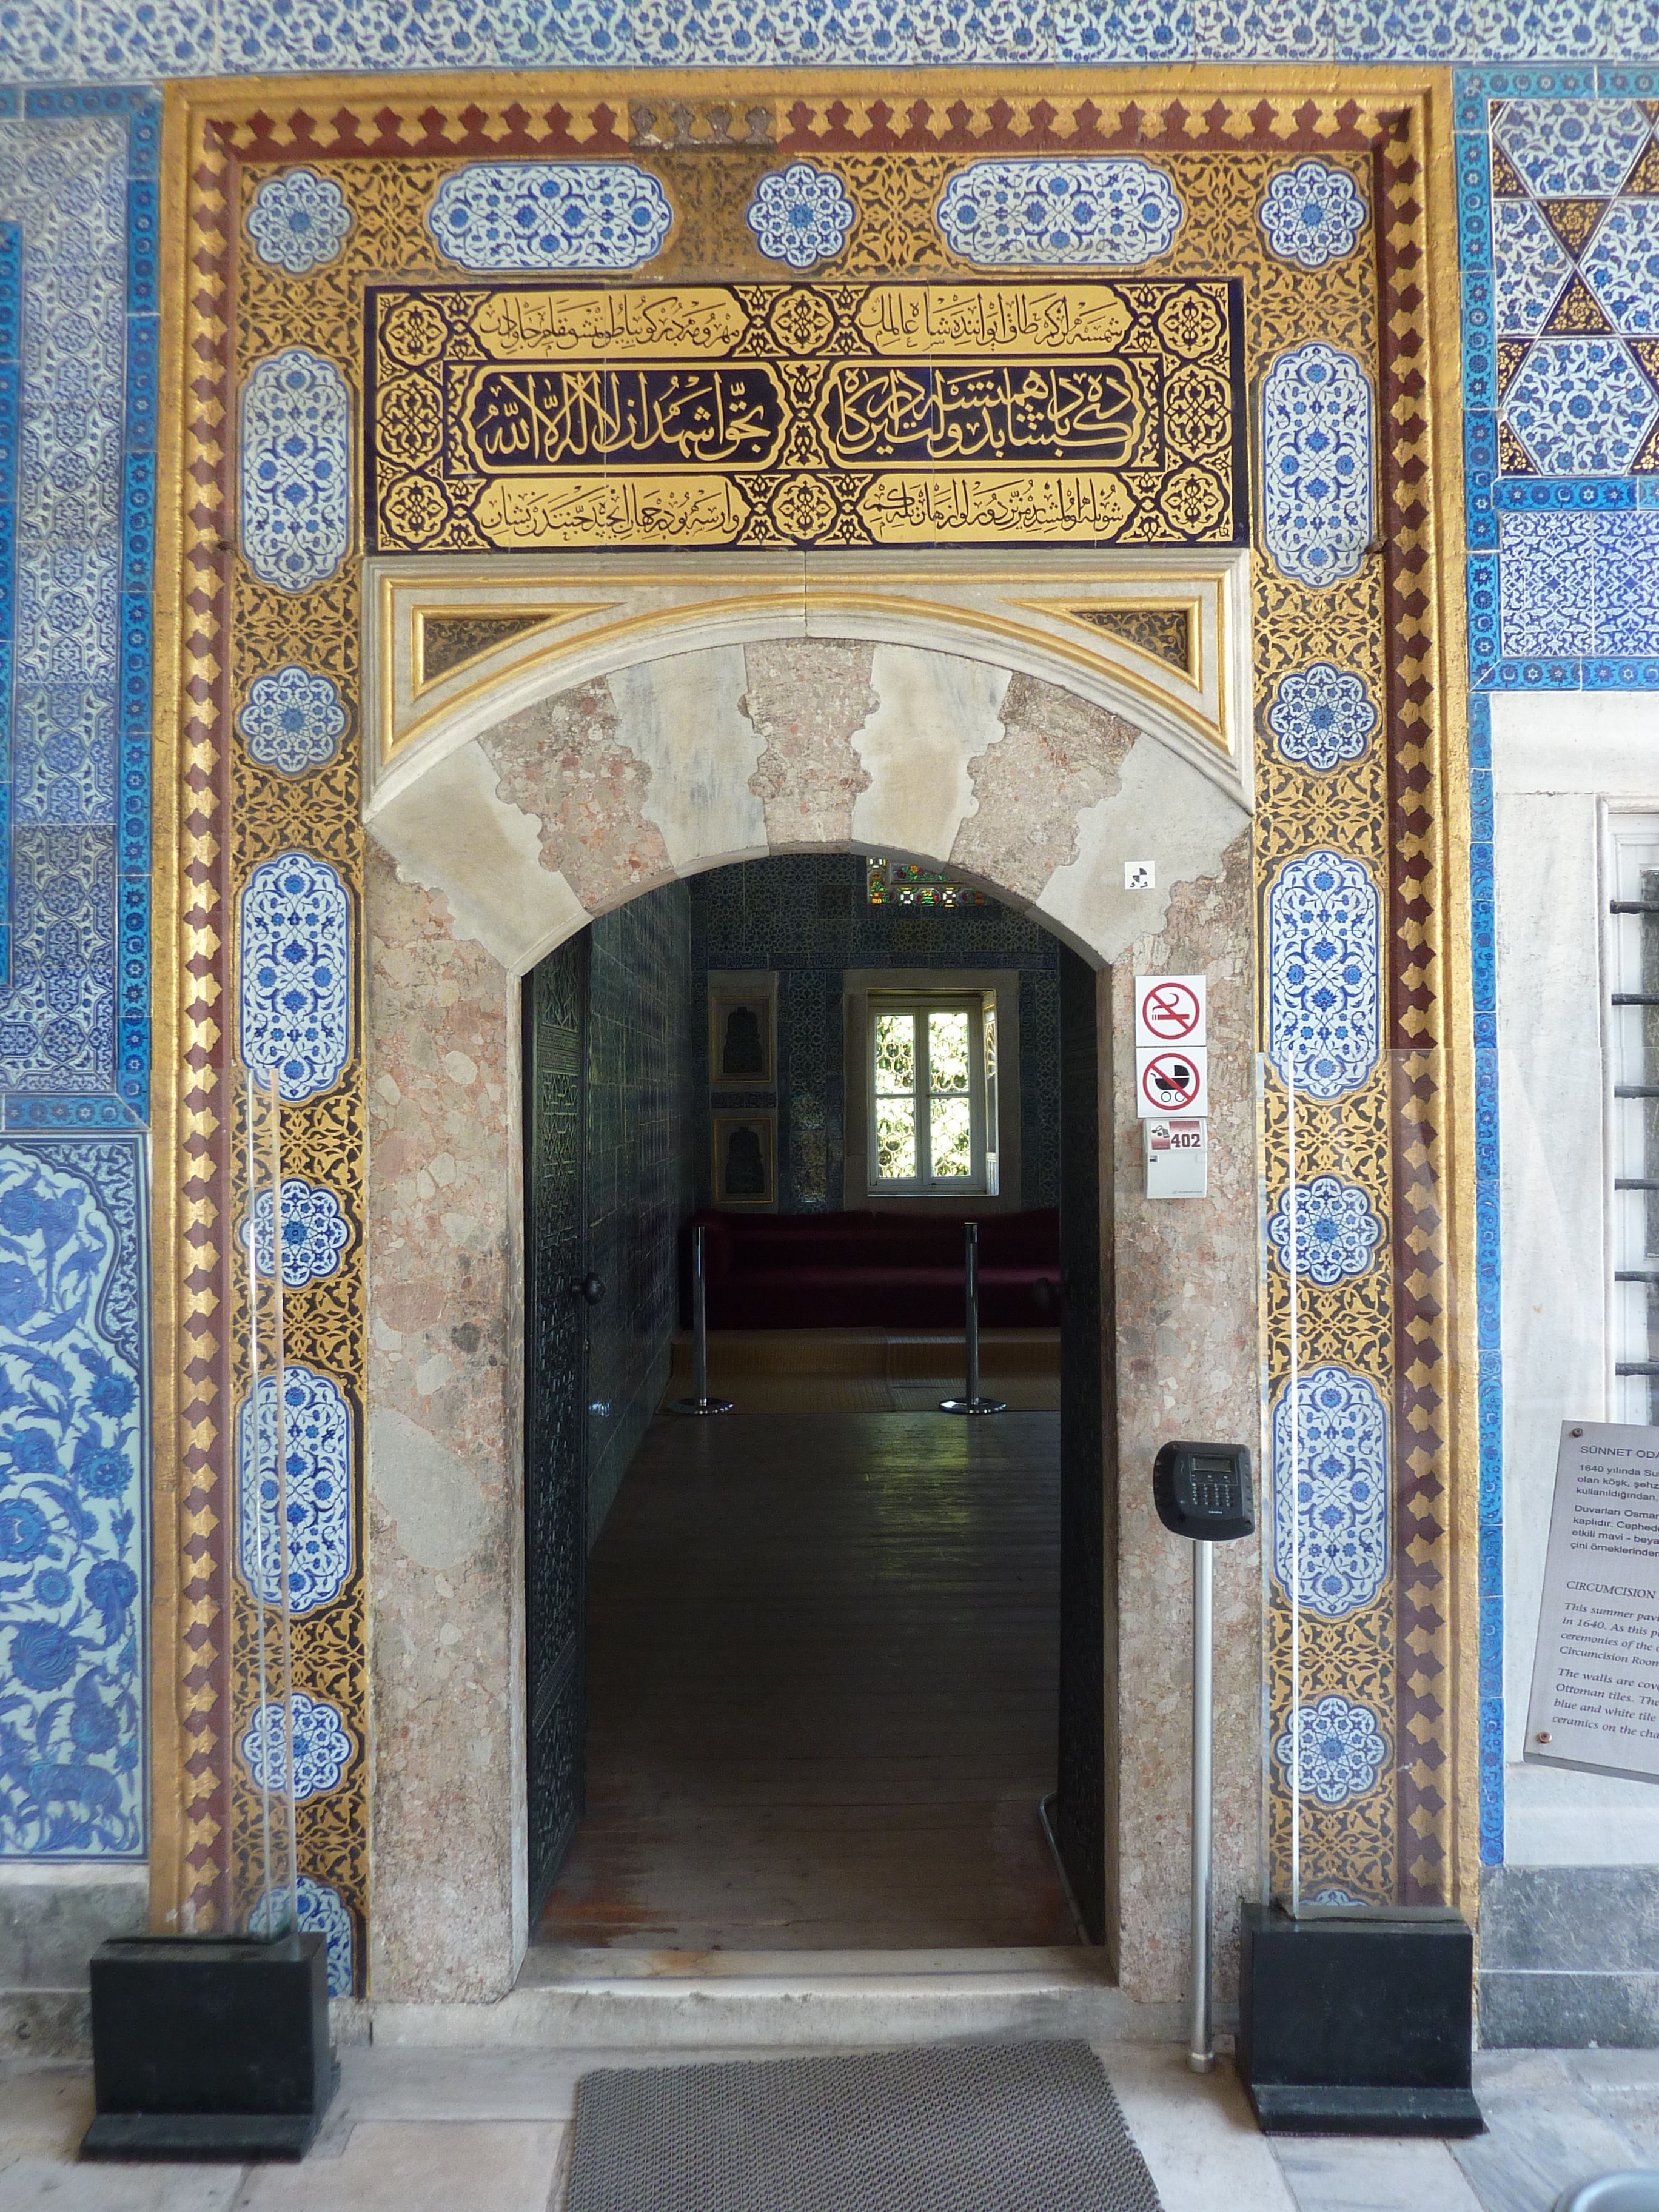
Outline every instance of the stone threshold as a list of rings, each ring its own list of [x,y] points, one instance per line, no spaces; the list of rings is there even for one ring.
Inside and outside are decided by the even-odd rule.
[[[599,1950],[545,1945],[529,1951],[514,1990],[493,2004],[364,2002],[334,2007],[338,2039],[392,2047],[704,2051],[738,2046],[848,2048],[992,2037],[1073,2037],[1139,2044],[1179,2043],[1186,2032],[1183,2005],[1139,2003],[1124,1996],[1109,1977],[1103,1954],[1079,1948],[884,1952],[696,1953]]]

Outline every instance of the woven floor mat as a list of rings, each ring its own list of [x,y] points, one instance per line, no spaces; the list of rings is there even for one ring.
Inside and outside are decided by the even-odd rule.
[[[579,2082],[566,2212],[1160,2212],[1156,2191],[1099,2061],[1084,2042],[1059,2041],[914,2048],[881,2053],[591,2072]]]

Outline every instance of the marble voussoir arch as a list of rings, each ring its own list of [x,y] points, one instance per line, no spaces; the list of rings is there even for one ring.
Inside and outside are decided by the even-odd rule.
[[[1024,669],[901,639],[788,635],[697,647],[588,675],[524,704],[508,696],[496,720],[473,702],[465,731],[422,750],[368,800],[367,825],[404,883],[444,896],[457,937],[475,939],[512,975],[521,975],[594,916],[662,883],[730,863],[802,850],[878,850],[953,868],[1038,920],[1099,968],[1159,926],[1180,884],[1220,875],[1224,853],[1249,820],[1243,795],[1137,719],[1132,696],[1115,706]],[[1151,861],[1154,886],[1128,889],[1129,866]]]

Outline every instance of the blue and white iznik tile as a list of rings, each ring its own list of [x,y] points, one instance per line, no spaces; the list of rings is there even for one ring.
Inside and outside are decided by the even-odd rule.
[[[1496,328],[1500,334],[1530,337],[1540,331],[1571,271],[1572,262],[1535,205],[1529,201],[1510,198],[1495,201],[1492,214]]]
[[[1293,1394],[1297,1434],[1292,1452],[1292,1393],[1287,1385],[1273,1407],[1272,1426],[1273,1484],[1273,1563],[1274,1577],[1288,1596],[1296,1592],[1303,1607],[1326,1619],[1337,1619],[1374,1600],[1382,1587],[1389,1565],[1388,1417],[1382,1394],[1371,1380],[1337,1365],[1325,1364],[1302,1374]]]
[[[1655,392],[1620,339],[1596,336],[1540,338],[1533,343],[1499,410],[1540,472],[1547,476],[1571,477],[1624,474],[1629,471],[1659,410]]]
[[[350,230],[353,217],[343,194],[336,181],[302,167],[265,179],[258,188],[246,220],[248,234],[260,258],[295,276],[304,276],[337,258]]]
[[[301,1361],[290,1361],[284,1369],[282,1394],[283,1439],[282,1499],[285,1512],[289,1612],[297,1618],[333,1601],[345,1585],[352,1565],[351,1424],[349,1411],[337,1383]],[[237,1433],[239,1559],[243,1582],[266,1605],[281,1606],[284,1569],[276,1456],[276,1378],[268,1376],[239,1408]]]
[[[122,461],[125,405],[126,126],[124,116],[0,120],[0,220],[17,222],[23,236],[21,356],[24,391],[16,478],[10,797],[12,974],[0,994],[0,1089],[30,1092],[113,1091],[118,1077],[116,1028]]]
[[[260,863],[252,871],[242,896],[239,938],[239,1046],[245,1066],[261,1073],[276,1072],[281,1097],[296,1103],[332,1088],[349,1060],[351,1041],[350,900],[343,883],[330,864],[295,850]]]
[[[1302,1796],[1334,1808],[1374,1789],[1388,1758],[1388,1747],[1376,1712],[1368,1705],[1335,1692],[1303,1704],[1273,1743],[1273,1756],[1289,1787],[1295,1777]]]
[[[763,256],[802,271],[840,253],[856,220],[856,210],[839,174],[805,161],[758,178],[744,220]]]
[[[1313,339],[1276,357],[1261,387],[1262,528],[1268,553],[1284,574],[1303,584],[1325,586],[1358,574],[1372,535],[1372,403],[1370,382],[1354,356]]]
[[[0,1856],[39,1858],[141,1857],[145,1842],[143,1588],[146,1455],[143,1152],[135,1138],[10,1141],[0,1147]]]
[[[1507,514],[1501,517],[1501,639],[1504,653],[1519,659],[1576,656],[1595,647],[1594,554],[1596,520],[1589,514]]]
[[[1267,1243],[1281,1269],[1303,1279],[1326,1288],[1370,1269],[1382,1235],[1382,1224],[1365,1191],[1335,1175],[1316,1175],[1285,1194],[1267,1224]]]
[[[252,759],[284,775],[296,777],[333,759],[347,726],[348,715],[333,679],[292,663],[253,678],[236,722]]]
[[[1330,770],[1362,757],[1379,723],[1378,711],[1363,678],[1328,661],[1317,661],[1303,670],[1289,672],[1279,680],[1265,720],[1283,758],[1316,771]]]
[[[427,228],[446,257],[471,270],[496,271],[631,270],[652,258],[662,246],[673,220],[666,192],[656,178],[630,161],[473,163],[441,179],[426,216]]]
[[[240,517],[244,556],[259,580],[292,592],[304,590],[331,576],[348,551],[350,532],[350,399],[343,378],[332,362],[297,345],[257,363],[243,391],[240,414]]]
[[[1267,900],[1268,1054],[1281,1077],[1305,1096],[1333,1099],[1364,1081],[1381,1057],[1380,937],[1382,905],[1376,884],[1363,863],[1324,848],[1284,863],[1270,885]]]
[[[334,1704],[295,1690],[288,1699],[288,1720],[282,1703],[273,1699],[257,1708],[239,1743],[240,1753],[259,1789],[281,1793],[288,1784],[288,1743],[291,1727],[293,1747],[293,1790],[297,1802],[337,1788],[356,1753],[356,1741]]]
[[[1310,159],[1275,175],[1258,210],[1258,217],[1275,256],[1313,270],[1350,254],[1368,217],[1365,204],[1350,173],[1328,163]]]
[[[1492,137],[1536,198],[1607,198],[1618,191],[1647,141],[1650,125],[1642,108],[1633,100],[1521,99],[1505,103],[1494,123]]]
[[[299,1290],[335,1274],[352,1233],[334,1191],[296,1176],[283,1178],[281,1188],[282,1279],[285,1290]],[[270,1188],[256,1192],[252,1222],[244,1218],[239,1237],[245,1251],[252,1237],[258,1273],[269,1278],[273,1267],[273,1231],[276,1209]]]
[[[939,201],[935,220],[950,250],[981,266],[1087,266],[1116,268],[1140,266],[1168,252],[1184,218],[1185,209],[1167,173],[1138,156],[1096,158],[1022,158],[973,161],[950,179]]]
[[[354,1929],[350,1912],[334,1887],[303,1874],[295,1876],[300,1930],[323,1934],[325,1942],[329,1996],[350,1996],[354,1989]],[[287,1891],[283,1889],[262,1896],[249,1914],[248,1929],[253,1934],[281,1934],[289,1926],[289,1901]]]

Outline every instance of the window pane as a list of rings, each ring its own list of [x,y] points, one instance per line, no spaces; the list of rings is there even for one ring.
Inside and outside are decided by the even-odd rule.
[[[915,1108],[913,1101],[884,1097],[876,1103],[877,1172],[878,1179],[912,1179],[917,1175]]]
[[[988,999],[984,1010],[982,1030],[984,1054],[988,1083],[994,1085],[997,1073],[997,1030],[995,1001]]]
[[[933,1179],[967,1179],[972,1173],[972,1160],[969,1102],[965,1097],[935,1097],[932,1101],[930,1129]]]
[[[969,1017],[966,1012],[934,1012],[928,1015],[929,1085],[933,1091],[968,1091],[969,1080]]]
[[[914,1092],[915,1079],[915,1042],[914,1018],[908,1014],[879,1014],[875,1024],[875,1087],[878,1092]]]

